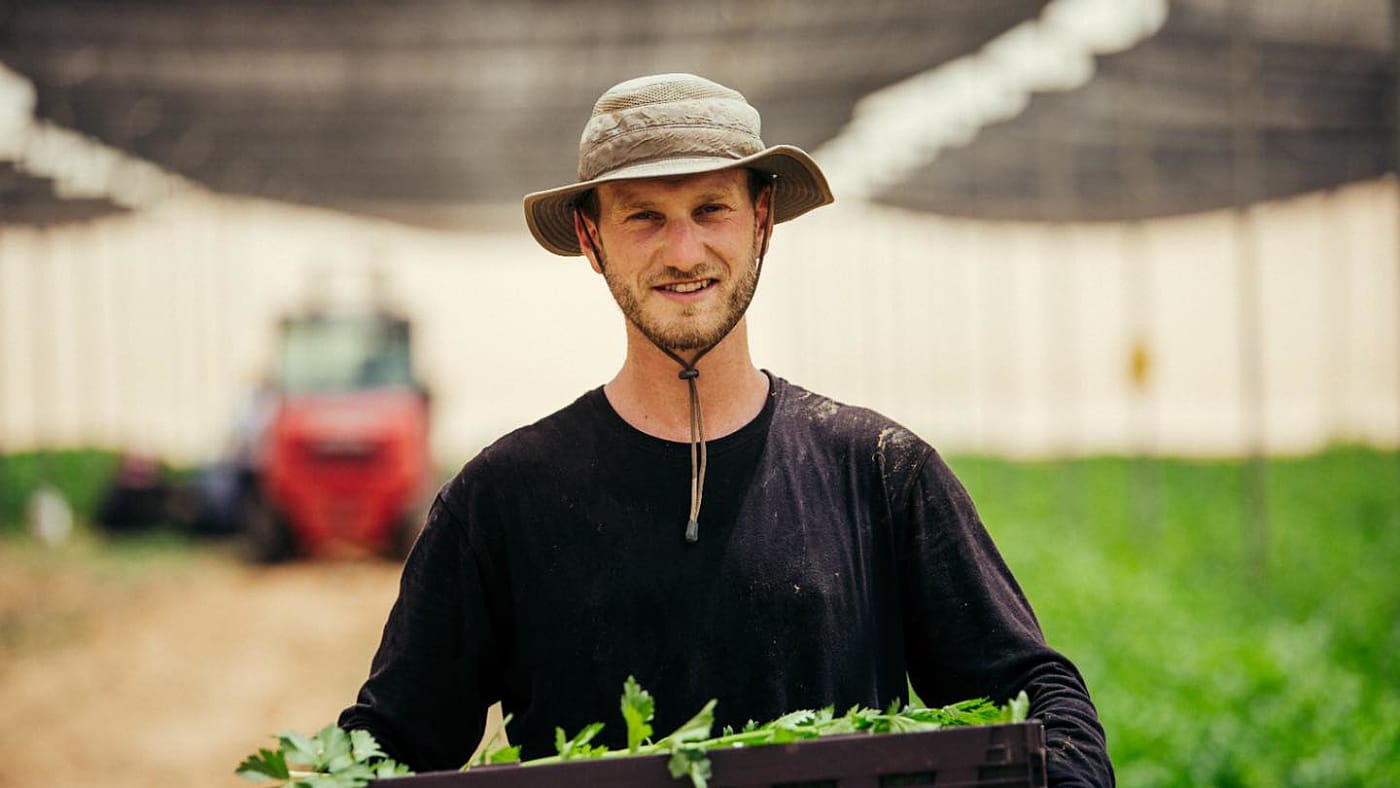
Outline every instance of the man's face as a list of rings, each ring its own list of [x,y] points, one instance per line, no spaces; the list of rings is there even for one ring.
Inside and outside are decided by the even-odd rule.
[[[747,170],[734,169],[677,178],[643,179],[603,184],[597,188],[599,216],[594,242],[602,260],[592,260],[595,270],[600,270],[626,318],[654,343],[678,351],[697,350],[719,342],[741,319],[756,289],[758,273],[756,262],[767,209],[766,192],[756,206],[750,196]]]

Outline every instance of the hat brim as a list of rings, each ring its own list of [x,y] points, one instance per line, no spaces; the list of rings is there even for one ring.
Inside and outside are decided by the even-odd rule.
[[[546,250],[562,256],[582,255],[574,228],[574,204],[579,195],[603,183],[642,178],[658,178],[705,173],[738,167],[749,168],[778,176],[775,194],[774,223],[780,223],[832,202],[834,198],[823,173],[813,159],[802,149],[788,145],[778,145],[741,159],[713,157],[673,159],[642,163],[616,170],[596,179],[529,194],[524,199],[524,213],[531,233]]]

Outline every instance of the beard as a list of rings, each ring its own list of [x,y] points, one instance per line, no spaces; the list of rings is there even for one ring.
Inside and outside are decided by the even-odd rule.
[[[711,287],[728,287],[729,291],[714,305],[703,304],[687,305],[674,315],[649,314],[643,304],[646,293],[640,293],[628,282],[613,274],[601,248],[597,249],[606,282],[625,318],[655,345],[675,351],[690,351],[699,350],[718,344],[740,321],[754,296],[759,275],[757,260],[757,237],[748,263],[740,271],[737,279],[723,281]],[[712,267],[706,263],[687,270],[667,266],[663,269],[661,281],[669,281],[708,278]]]

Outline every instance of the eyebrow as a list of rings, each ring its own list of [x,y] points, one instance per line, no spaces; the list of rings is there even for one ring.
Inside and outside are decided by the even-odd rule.
[[[625,196],[615,204],[611,213],[628,213],[639,210],[651,210],[657,205],[655,201],[629,196]],[[714,190],[700,194],[696,201],[700,204],[705,204],[724,201],[730,197],[724,190]]]

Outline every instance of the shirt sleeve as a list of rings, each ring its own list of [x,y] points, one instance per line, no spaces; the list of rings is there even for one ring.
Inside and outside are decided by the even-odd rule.
[[[497,626],[493,625],[488,579],[492,568],[475,525],[495,516],[490,496],[481,485],[470,483],[470,465],[435,500],[423,530],[406,561],[397,598],[391,610],[368,677],[359,692],[356,702],[342,712],[337,723],[345,730],[369,730],[389,756],[419,772],[458,769],[469,760],[482,735],[488,706],[499,698],[488,677],[497,675]]]
[[[1048,783],[1052,786],[1113,786],[1114,778],[1103,731],[1081,675],[1068,659],[1048,646],[1030,606],[982,524],[966,491],[938,454],[930,449],[902,499],[902,532],[901,587],[908,670],[913,688],[926,703],[936,706],[985,695],[1002,704],[1024,689],[1030,698],[1030,716],[1042,721],[1046,733]]]

